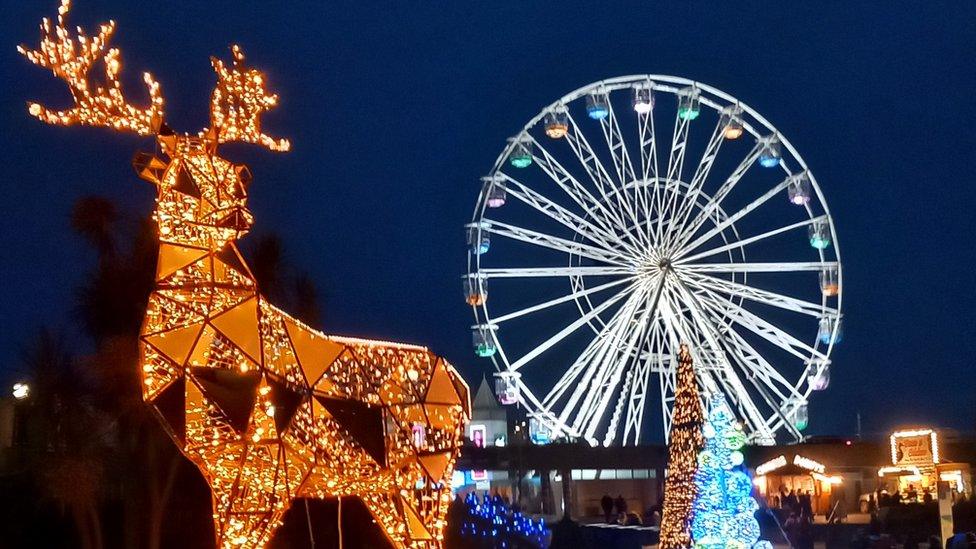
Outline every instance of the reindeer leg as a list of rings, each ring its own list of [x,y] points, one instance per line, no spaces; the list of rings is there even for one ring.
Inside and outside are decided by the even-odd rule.
[[[426,523],[410,501],[397,495],[381,494],[371,494],[362,498],[364,502],[395,549],[439,549],[442,545],[431,525]]]
[[[214,529],[217,549],[261,549],[266,546],[281,523],[284,514],[291,505],[291,494],[282,476],[284,469],[277,458],[277,444],[243,446],[244,460],[230,462],[226,461],[212,470],[215,474],[209,476],[214,506]],[[239,459],[240,455],[229,451],[226,456]]]

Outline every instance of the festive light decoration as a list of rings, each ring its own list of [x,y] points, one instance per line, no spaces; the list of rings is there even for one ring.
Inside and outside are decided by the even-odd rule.
[[[753,485],[751,479],[742,466],[743,460],[741,450],[746,437],[728,405],[723,394],[717,393],[711,397],[709,417],[705,434],[705,448],[698,454],[698,468],[694,478],[697,489],[691,531],[697,549],[724,549],[771,548],[768,542],[759,540],[760,528],[754,515],[758,508],[758,504],[751,494]]]
[[[268,136],[261,131],[260,115],[277,104],[277,96],[267,93],[262,73],[245,67],[241,48],[232,46],[233,64],[212,60],[218,81],[211,99],[210,127],[195,136],[176,134],[163,123],[163,100],[158,84],[147,73],[150,106],[141,110],[124,100],[119,82],[119,50],[106,48],[115,24],[102,25],[97,36],[89,39],[80,28],[74,36],[65,24],[71,0],[62,0],[56,26],[44,19],[39,50],[18,49],[33,63],[48,69],[68,84],[76,106],[67,111],[51,111],[33,102],[28,110],[48,124],[102,126],[156,136],[165,159],[139,152],[132,163],[140,176],[158,187],[155,216],[160,240],[156,279],[141,333],[143,398],[152,405],[181,451],[200,468],[212,490],[216,540],[219,547],[261,548],[267,544],[294,498],[361,497],[395,548],[440,548],[450,494],[450,481],[470,408],[468,387],[450,365],[423,347],[323,335],[271,305],[262,294],[234,242],[245,235],[254,219],[245,206],[251,176],[247,166],[233,164],[217,155],[218,144],[234,141],[256,143],[274,151],[288,151],[289,141]],[[105,85],[91,86],[88,73],[99,61],[105,65]]]
[[[461,526],[461,535],[470,540],[466,546],[499,548],[518,547],[546,547],[550,532],[543,518],[535,520],[512,508],[499,495],[491,496],[486,492],[481,500],[472,492],[465,497],[464,503],[467,511],[467,515]]]
[[[892,464],[896,465],[901,461],[898,450],[898,444],[900,439],[908,439],[928,436],[930,442],[929,451],[934,464],[940,463],[938,436],[937,432],[931,429],[918,429],[916,430],[904,430],[893,433],[890,437],[890,449]]]
[[[660,538],[660,549],[684,549],[693,545],[690,530],[694,503],[697,493],[695,474],[698,467],[698,455],[703,446],[702,428],[704,420],[692,358],[687,346],[682,343],[678,357],[677,384],[669,442],[669,455]]]

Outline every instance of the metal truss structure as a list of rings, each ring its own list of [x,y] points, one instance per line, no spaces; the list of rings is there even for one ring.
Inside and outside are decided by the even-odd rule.
[[[453,471],[470,408],[468,387],[445,360],[418,346],[330,336],[317,332],[267,302],[234,242],[247,233],[253,219],[246,207],[250,170],[218,156],[218,145],[232,141],[255,143],[280,152],[290,148],[287,140],[271,138],[261,131],[260,115],[277,104],[277,96],[266,92],[263,74],[244,66],[244,56],[235,45],[231,65],[212,59],[219,80],[211,98],[211,126],[194,136],[175,134],[163,122],[163,100],[158,84],[146,73],[151,105],[142,110],[125,101],[119,82],[119,50],[107,48],[115,23],[103,24],[96,35],[72,34],[65,22],[70,3],[63,0],[55,26],[45,18],[38,50],[19,49],[30,60],[67,82],[76,106],[58,113],[31,103],[30,113],[50,124],[103,126],[155,137],[164,158],[140,152],[132,163],[140,176],[155,185],[158,193],[154,217],[159,229],[160,248],[155,282],[141,334],[143,394],[184,454],[197,465],[211,486],[216,539],[218,547],[261,548],[267,544],[295,498],[361,497],[395,548],[440,548]],[[93,82],[89,72],[98,63],[104,64],[104,82]]]
[[[828,386],[831,352],[841,333],[841,265],[834,224],[817,181],[790,141],[752,108],[718,89],[688,79],[661,75],[635,75],[596,82],[573,91],[541,110],[504,148],[483,183],[467,233],[469,246],[465,293],[477,321],[472,330],[477,353],[494,361],[500,393],[527,407],[534,419],[556,436],[582,437],[592,444],[636,444],[647,429],[644,420],[650,401],[659,404],[665,437],[669,431],[679,342],[690,344],[704,394],[724,392],[754,444],[773,444],[778,431],[802,440],[810,392]]]

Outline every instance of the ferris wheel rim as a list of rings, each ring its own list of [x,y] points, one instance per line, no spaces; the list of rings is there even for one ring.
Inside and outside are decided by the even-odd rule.
[[[807,175],[823,214],[815,218],[808,204],[806,208],[811,223],[819,218],[826,222],[831,238],[833,261],[827,259],[823,249],[818,250],[819,264],[836,270],[838,285],[842,287],[842,261],[833,217],[816,177],[809,169],[805,161],[788,138],[752,107],[721,90],[694,80],[673,76],[654,74],[624,76],[597,81],[576,89],[545,107],[524,126],[517,136],[527,135],[548,113],[594,92],[607,92],[631,88],[635,83],[652,82],[656,91],[678,94],[680,89],[672,86],[692,87],[704,93],[700,97],[701,103],[721,113],[724,108],[735,106],[753,118],[758,125],[751,124],[743,116],[743,128],[757,140],[772,134],[786,150],[799,168],[792,172],[785,162],[780,165],[788,176],[803,172]],[[511,363],[505,355],[503,346],[492,329],[492,335],[501,355],[490,357],[498,373],[511,372]],[[792,387],[804,404],[814,389],[809,383],[805,384],[802,374]],[[501,169],[516,143],[514,137],[499,155],[490,173],[502,173]],[[471,223],[479,223],[485,218],[486,204],[484,187],[479,196]],[[821,307],[824,311],[832,308],[834,317],[839,320],[842,316],[842,292],[837,292],[836,303],[828,308],[826,295],[822,296]],[[492,318],[486,303],[474,306],[476,321],[480,324],[483,318],[489,326]],[[546,412],[533,392],[519,379],[524,394],[528,394],[538,407],[534,412],[543,416]],[[480,255],[474,255],[474,271],[471,267],[469,254],[469,272],[480,273],[482,269]],[[825,346],[823,355],[828,363],[836,342],[832,339]],[[727,103],[723,104],[705,94],[711,94]],[[769,131],[763,134],[756,130],[760,126]],[[814,348],[819,348],[819,344],[815,341]]]

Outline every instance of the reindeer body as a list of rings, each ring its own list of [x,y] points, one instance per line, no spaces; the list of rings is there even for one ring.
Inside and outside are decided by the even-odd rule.
[[[273,150],[287,150],[289,143],[261,134],[258,116],[276,103],[277,97],[266,93],[260,72],[243,69],[243,56],[235,46],[233,68],[214,60],[219,82],[211,100],[211,127],[196,136],[175,135],[162,124],[162,100],[156,83],[146,75],[153,104],[143,112],[125,103],[115,77],[119,68],[117,49],[104,54],[108,84],[91,98],[86,73],[114,27],[108,24],[94,40],[77,40],[78,49],[57,48],[72,40],[63,26],[69,0],[63,0],[55,34],[45,19],[40,51],[22,50],[29,59],[68,81],[78,106],[74,110],[55,113],[33,104],[30,112],[47,123],[101,125],[155,135],[165,159],[140,152],[132,162],[140,176],[156,185],[158,193],[154,215],[161,237],[156,279],[140,336],[142,391],[183,453],[199,467],[212,489],[216,540],[219,547],[264,548],[295,498],[361,497],[395,548],[440,548],[450,491],[449,482],[469,411],[468,388],[447,361],[418,346],[329,336],[319,333],[274,307],[262,295],[234,242],[248,231],[253,218],[246,207],[250,171],[217,155],[218,144],[233,140],[262,144]],[[89,57],[72,66],[65,54],[79,50]]]

